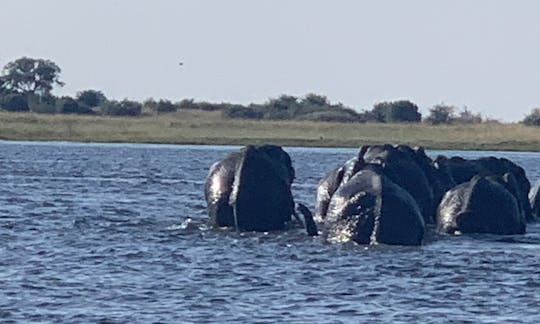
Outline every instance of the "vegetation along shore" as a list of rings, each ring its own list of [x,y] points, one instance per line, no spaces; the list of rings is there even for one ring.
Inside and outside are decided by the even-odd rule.
[[[157,100],[150,98],[142,102],[127,100],[110,100],[100,91],[91,89],[78,92],[75,97],[66,96],[58,97],[51,94],[54,87],[63,85],[59,78],[60,69],[53,61],[23,57],[7,64],[0,75],[0,139],[9,140],[106,142],[130,142],[184,144],[241,145],[265,143],[288,146],[352,147],[364,144],[391,143],[423,146],[430,149],[498,150],[540,151],[540,109],[534,109],[519,123],[502,123],[473,113],[465,107],[460,111],[454,106],[443,104],[436,105],[429,110],[429,115],[423,117],[415,104],[407,100],[377,103],[371,109],[359,111],[338,103],[330,103],[324,95],[308,94],[302,97],[282,95],[260,104],[245,105],[226,103],[211,103],[186,99],[176,102],[163,99]]]
[[[520,124],[505,124],[493,123],[450,125],[432,125],[424,123],[409,124],[395,123],[350,123],[294,121],[241,120],[224,118],[220,111],[206,111],[190,109],[186,109],[171,113],[133,118],[92,115],[51,115],[47,114],[0,112],[0,139],[10,140],[59,141],[101,142],[128,142],[186,144],[239,145],[269,143],[278,145],[293,146],[356,147],[363,144],[392,143],[419,145],[432,149],[505,150],[540,151],[540,127],[531,127]]]

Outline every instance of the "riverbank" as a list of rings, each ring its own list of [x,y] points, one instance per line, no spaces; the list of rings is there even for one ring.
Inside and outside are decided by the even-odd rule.
[[[517,151],[540,151],[540,127],[529,127],[518,124],[501,124],[493,123],[462,125],[443,125],[435,126],[423,124],[339,123],[293,121],[266,121],[223,119],[220,112],[212,112],[197,110],[181,110],[174,113],[133,118],[120,117],[70,115],[51,115],[45,114],[0,112],[0,139],[7,140],[96,142],[160,143],[177,144],[242,145],[268,143],[286,146],[357,147],[363,144],[388,143],[419,145],[432,149],[500,150]]]

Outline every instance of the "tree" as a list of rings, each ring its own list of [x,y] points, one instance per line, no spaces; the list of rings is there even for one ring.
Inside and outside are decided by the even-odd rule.
[[[79,104],[81,104],[91,108],[96,107],[97,107],[103,104],[107,99],[104,94],[100,91],[96,90],[84,90],[77,93],[76,98]]]
[[[297,98],[293,96],[283,94],[276,98],[271,98],[266,102],[261,105],[260,109],[263,113],[265,119],[274,119],[281,120],[294,119],[295,116],[300,106]]]
[[[526,116],[522,122],[524,124],[530,126],[540,126],[540,108],[535,108],[537,109],[533,109],[530,114]]]
[[[469,110],[468,109],[467,107],[464,107],[462,111],[461,111],[455,119],[457,123],[469,124],[473,124],[482,123],[483,119],[480,113],[475,114]]]
[[[142,104],[144,109],[156,110],[157,108],[157,101],[153,98],[147,98],[149,99],[145,99]]]
[[[170,101],[168,100],[160,99],[157,103],[155,110],[158,112],[173,112],[177,111],[177,106]]]
[[[434,107],[430,109],[430,115],[425,119],[430,123],[434,125],[443,124],[448,124],[452,123],[455,118],[454,113],[456,107],[443,104],[439,104],[434,106]]]
[[[282,94],[277,98],[273,98],[269,99],[267,103],[265,105],[274,109],[279,110],[285,110],[290,109],[298,105],[298,100],[299,99],[294,96],[286,95],[287,94]]]
[[[375,104],[372,112],[376,119],[380,122],[384,122],[388,123],[395,122],[419,122],[421,119],[421,115],[418,111],[418,106],[410,101],[406,100],[399,100],[401,101],[387,102],[383,102]]]
[[[191,99],[184,99],[179,102],[178,101],[175,105],[179,108],[190,109],[195,109],[197,108],[197,104],[195,103],[193,98],[189,98]]]
[[[62,86],[65,84],[59,80],[59,75],[61,70],[53,61],[42,59],[36,59],[23,57],[7,64],[3,69],[3,74],[1,78],[2,87],[10,91],[19,93],[43,95],[49,94],[54,85]]]
[[[307,105],[326,106],[330,105],[329,104],[327,97],[323,95],[319,95],[312,93],[310,93],[306,95],[304,99],[302,99],[302,104]]]
[[[150,99],[146,99],[143,103],[143,107],[147,109],[149,109],[158,113],[167,112],[173,112],[177,111],[178,106],[174,104],[170,101],[165,99],[161,99],[158,101],[152,98],[148,98]]]

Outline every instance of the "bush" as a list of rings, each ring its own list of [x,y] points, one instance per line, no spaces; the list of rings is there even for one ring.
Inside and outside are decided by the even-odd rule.
[[[51,95],[28,95],[28,103],[30,111],[38,113],[42,113],[53,114],[57,112],[56,107],[56,98]]]
[[[522,122],[524,124],[530,126],[540,126],[540,108],[535,108],[537,109],[533,109],[530,114],[525,117]]]
[[[78,104],[92,108],[97,107],[103,104],[107,100],[105,96],[101,91],[93,90],[85,90],[77,93],[76,97]]]
[[[70,97],[64,97],[57,99],[55,104],[56,108],[56,112],[60,113],[69,114],[94,114],[93,110],[87,106],[83,104],[81,104],[76,100]]]
[[[252,108],[245,107],[241,106],[234,106],[223,110],[222,115],[227,118],[250,119],[259,119],[263,118],[263,113]]]
[[[142,104],[136,102],[125,99],[122,101],[108,101],[101,106],[101,111],[104,115],[119,116],[137,116],[141,115],[142,111]]]
[[[152,98],[149,98],[143,101],[143,108],[144,108],[156,111],[158,102]]]
[[[276,98],[272,98],[262,104],[251,104],[246,107],[241,105],[219,104],[219,107],[224,107],[223,116],[229,118],[259,119],[282,120],[303,120],[320,121],[343,122],[361,122],[365,121],[364,117],[352,109],[348,108],[341,104],[331,104],[324,95],[308,94],[303,98],[287,95],[282,95]]]
[[[407,100],[400,100],[402,101],[386,102],[377,103],[374,107],[372,112],[377,120],[381,122],[391,123],[392,122],[419,122],[421,119],[421,115],[418,111],[418,106],[411,102]]]
[[[210,111],[224,110],[232,107],[237,105],[226,103],[212,103],[204,101],[200,102],[196,102],[191,98],[189,99],[184,99],[178,102],[172,104],[176,107],[175,111],[179,109],[192,109]]]
[[[364,119],[360,117],[357,113],[344,110],[338,111],[340,110],[332,110],[322,111],[322,110],[300,116],[296,119],[303,120],[313,121],[330,122],[340,122],[345,123],[360,122],[364,122]]]
[[[434,125],[443,124],[448,124],[452,123],[455,119],[454,112],[456,107],[442,104],[439,104],[430,109],[430,115],[426,119],[426,121]]]
[[[16,112],[14,111],[20,112],[29,110],[27,97],[25,95],[17,93],[10,93],[12,94],[7,94],[0,98],[0,108],[9,111]]]
[[[168,100],[159,100],[156,105],[156,106],[155,110],[158,112],[173,112],[177,111],[177,106],[170,101]]]
[[[194,103],[193,105],[193,109],[198,109],[206,111],[210,111],[223,110],[231,106],[230,104],[222,103],[214,103],[206,102],[202,102]]]
[[[364,110],[359,114],[360,116],[361,121],[366,122],[381,122],[380,117],[377,113],[371,110]]]
[[[330,104],[326,96],[314,94],[315,93],[308,93],[301,101],[302,105],[307,105],[326,106],[330,106]],[[294,98],[296,97],[291,97]]]
[[[261,105],[252,105],[254,107],[262,112],[265,119],[282,120],[293,119],[299,115],[300,105],[296,97],[287,95],[282,95],[277,98],[272,98],[268,100],[268,101]]]
[[[195,104],[194,99],[184,99],[179,102],[175,103],[178,109],[184,108],[185,109],[197,109],[196,102]]]
[[[469,124],[473,124],[482,123],[483,119],[480,113],[475,114],[473,113],[465,107],[463,109],[458,115],[455,119],[456,123]]]

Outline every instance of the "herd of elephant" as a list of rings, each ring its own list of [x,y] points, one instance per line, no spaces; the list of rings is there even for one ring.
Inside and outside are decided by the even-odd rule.
[[[540,219],[540,194],[538,189],[529,197],[531,186],[524,169],[506,158],[486,157],[472,160],[456,157],[439,156],[433,161],[422,148],[388,144],[362,146],[358,154],[322,178],[318,185],[314,217],[305,205],[300,204],[296,207],[291,190],[295,175],[290,156],[280,147],[272,145],[248,146],[230,154],[212,166],[206,179],[205,194],[209,215],[213,227],[229,227],[241,231],[261,231],[284,230],[295,224],[304,225],[309,235],[323,234],[327,241],[334,243],[353,241],[360,244],[421,245],[427,228],[435,228],[437,232],[455,235],[466,233],[487,233],[504,235],[525,233],[527,223]],[[303,222],[296,210],[304,216]]]

